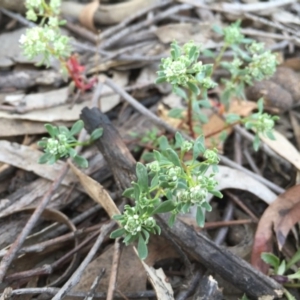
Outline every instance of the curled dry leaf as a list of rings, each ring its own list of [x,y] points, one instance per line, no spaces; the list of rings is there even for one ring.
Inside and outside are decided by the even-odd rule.
[[[289,189],[278,197],[265,211],[260,220],[255,235],[251,259],[251,264],[256,268],[266,274],[268,271],[268,265],[261,260],[261,252],[272,252],[272,245],[273,229],[274,231],[279,249],[281,250],[286,240],[287,235],[293,226],[300,221],[300,185],[296,185]]]
[[[282,87],[276,83],[270,80],[264,80],[259,82],[255,82],[253,86],[248,87],[246,90],[246,97],[250,100],[256,101],[263,97],[267,106],[274,107],[285,110],[288,110],[292,106],[293,102],[293,98],[291,94]]]
[[[287,138],[277,131],[273,129],[273,134],[276,140],[272,140],[267,137],[260,135],[262,136],[260,136],[264,143],[266,144],[273,150],[292,164],[299,170],[300,170],[300,154],[299,152],[292,143],[287,140]]]
[[[283,88],[290,93],[293,98],[294,102],[299,102],[300,100],[300,87],[299,82],[300,78],[298,74],[291,69],[286,67],[279,67],[271,79],[271,80],[279,85]]]
[[[80,12],[79,19],[80,23],[85,27],[95,32],[97,31],[94,25],[94,15],[97,10],[99,6],[99,2],[98,0],[94,0],[83,7],[82,11]]]

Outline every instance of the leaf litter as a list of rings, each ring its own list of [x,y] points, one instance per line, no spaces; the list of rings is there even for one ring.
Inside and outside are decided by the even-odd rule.
[[[64,13],[80,21],[81,25],[72,21],[66,28],[75,38],[75,48],[87,68],[87,75],[103,71],[108,72],[119,86],[128,91],[146,107],[154,112],[159,108],[161,118],[175,127],[181,123],[167,116],[169,109],[182,105],[177,97],[173,97],[168,86],[154,86],[158,60],[169,52],[169,44],[175,38],[183,43],[194,40],[202,43],[206,49],[214,51],[220,48],[220,41],[210,27],[211,23],[226,25],[226,19],[242,18],[269,38],[271,46],[284,56],[282,66],[269,81],[257,83],[246,93],[248,99],[256,101],[259,97],[264,96],[270,109],[279,111],[282,119],[288,125],[290,121],[288,111],[295,108],[293,127],[280,127],[280,133],[276,132],[276,141],[263,140],[268,146],[290,164],[282,165],[262,151],[258,153],[253,153],[246,137],[238,146],[234,144],[234,130],[213,110],[206,110],[207,123],[204,127],[204,134],[209,136],[208,146],[216,147],[229,158],[247,148],[252,156],[244,156],[240,164],[259,173],[287,191],[276,198],[276,194],[261,182],[237,170],[221,166],[218,175],[219,186],[221,190],[231,189],[238,196],[243,195],[239,190],[248,191],[247,198],[254,199],[251,193],[263,201],[245,201],[251,210],[260,217],[254,240],[251,263],[265,274],[267,269],[260,259],[261,251],[273,251],[273,234],[276,238],[278,250],[283,250],[290,231],[299,220],[298,187],[296,178],[299,167],[299,150],[294,141],[298,117],[297,106],[299,99],[299,62],[291,60],[297,57],[299,43],[297,31],[299,24],[296,0],[244,3],[218,3],[202,4],[192,0],[175,3],[171,1],[149,1],[131,0],[113,4],[102,3],[85,8],[83,3],[69,2],[63,6]],[[2,249],[12,243],[27,221],[26,217],[14,218],[18,211],[32,205],[36,206],[51,187],[51,183],[56,180],[64,165],[62,161],[54,166],[38,165],[37,158],[40,153],[35,143],[45,131],[43,124],[48,122],[69,126],[78,119],[82,108],[89,105],[94,91],[79,96],[72,92],[58,71],[56,62],[51,63],[51,73],[35,66],[23,57],[18,44],[19,37],[25,31],[9,21],[14,19],[8,16],[3,22],[0,37],[1,48],[0,55],[0,107],[1,129],[0,180],[6,185],[1,189],[0,238]],[[74,173],[69,171],[47,207],[66,212],[70,220],[79,217],[74,231],[107,221],[109,216],[117,212],[115,204],[106,191],[115,192],[110,172],[101,157],[97,156],[97,151],[93,145],[84,153],[93,164],[93,168],[84,172],[72,166]],[[127,247],[122,250],[116,287],[117,293],[138,293],[147,290],[147,273],[159,299],[174,299],[173,291],[178,294],[184,283],[186,268],[174,261],[183,258],[165,238],[159,237],[150,241],[147,272],[143,270],[142,265],[132,248]],[[121,96],[104,85],[96,100],[101,109],[117,121],[121,117],[127,123],[119,130],[125,135],[129,148],[133,151],[136,140],[129,134],[133,131],[139,131],[144,136],[150,126],[137,128],[138,119],[142,117],[125,102]],[[85,271],[73,292],[89,291],[94,279],[100,268],[106,267],[106,274],[101,280],[97,291],[105,293],[108,288],[113,250],[108,239]],[[237,100],[230,106],[230,111],[241,116],[247,116],[257,109],[255,102],[241,102]],[[25,263],[29,256],[25,255],[23,261],[17,260],[19,270],[30,270],[46,262],[38,253],[30,266]],[[211,199],[218,212],[220,227],[224,221],[224,206],[229,200],[225,198],[222,202]],[[39,280],[24,280],[35,288],[47,287],[42,275],[38,275]],[[65,248],[57,244],[57,252],[53,251],[48,260],[55,262]],[[272,39],[274,29],[279,33],[288,33],[289,41]],[[141,9],[150,14],[148,23],[134,16]],[[152,267],[164,261],[164,275],[159,275]],[[47,224],[41,219],[36,229],[42,237]],[[90,212],[85,215],[78,209],[82,203],[87,203]],[[102,196],[105,200],[97,207],[98,214],[91,210]],[[50,227],[53,237],[60,236],[64,232]],[[207,23],[203,15],[205,9],[213,20]],[[227,130],[227,138],[221,141],[218,135]],[[86,28],[101,29],[100,35]],[[10,284],[15,290],[18,286],[18,280]],[[94,55],[96,43],[101,55]],[[29,136],[33,138],[27,145],[24,138]],[[83,256],[92,243],[80,252]],[[164,297],[160,293],[158,286],[163,286]],[[216,95],[210,94],[210,100],[214,103]],[[224,287],[223,294],[227,297],[230,293]],[[89,11],[84,20],[81,11]],[[22,71],[26,73],[26,81],[22,81]],[[217,232],[208,230],[208,234],[212,237]],[[225,237],[222,245],[230,246]],[[167,10],[175,12],[162,17]],[[158,17],[151,23],[151,14]],[[181,10],[179,5],[190,5]],[[33,245],[40,241],[27,241]],[[10,270],[9,275],[14,274],[17,270]],[[234,207],[238,213],[243,208]],[[280,9],[284,4],[288,11]],[[95,45],[85,44],[87,40]],[[267,24],[266,15],[271,21]]]

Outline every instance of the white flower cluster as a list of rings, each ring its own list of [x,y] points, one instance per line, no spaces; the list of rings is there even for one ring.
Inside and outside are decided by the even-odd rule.
[[[22,34],[19,41],[24,52],[24,53],[30,60],[39,55],[43,55],[43,60],[48,66],[50,57],[55,57],[59,59],[69,57],[71,52],[69,42],[69,38],[61,33],[59,26],[60,22],[58,17],[60,9],[61,0],[51,0],[49,3],[44,0],[26,0],[27,13],[27,17],[29,20],[36,21],[39,15],[47,19],[47,21],[45,25],[32,28],[26,30],[26,34]]]
[[[123,225],[125,223],[124,228],[129,234],[134,235],[135,235],[142,231],[143,226],[147,229],[153,228],[156,226],[156,222],[154,218],[152,217],[142,218],[142,217],[138,215],[137,208],[135,207],[126,206],[126,210],[124,212],[124,220],[122,220]]]
[[[226,44],[229,45],[233,45],[241,43],[241,42],[244,38],[244,35],[241,33],[240,28],[238,23],[234,23],[224,29],[224,39]]]
[[[274,128],[275,124],[275,122],[272,118],[271,116],[266,113],[262,114],[259,114],[256,122],[256,126],[255,127],[258,132],[266,132],[270,131]]]
[[[46,152],[48,152],[53,155],[60,155],[60,157],[65,156],[68,154],[68,144],[66,135],[60,134],[58,136],[58,139],[50,138],[47,141]]]
[[[178,190],[177,192],[177,196],[180,201],[183,202],[194,204],[198,205],[196,206],[201,206],[201,205],[206,199],[208,194],[208,190],[200,185],[198,185],[185,190]]]
[[[247,69],[249,74],[256,80],[262,80],[271,76],[275,73],[277,65],[277,61],[276,56],[269,51],[259,54],[255,53],[253,55],[251,63],[248,65]]]

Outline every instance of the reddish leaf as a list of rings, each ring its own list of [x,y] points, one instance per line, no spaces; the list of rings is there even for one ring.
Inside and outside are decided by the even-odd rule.
[[[259,222],[255,236],[252,252],[251,263],[254,267],[267,274],[269,266],[261,260],[261,252],[272,252],[272,245],[273,229],[275,233],[279,249],[281,250],[286,240],[288,233],[295,224],[300,221],[300,185],[296,185],[282,194],[266,209]]]

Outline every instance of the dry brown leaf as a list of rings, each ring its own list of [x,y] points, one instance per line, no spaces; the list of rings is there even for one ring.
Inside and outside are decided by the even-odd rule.
[[[46,164],[42,166],[38,162],[39,158],[43,153],[31,147],[14,143],[9,142],[5,140],[0,140],[0,162],[6,163],[24,170],[33,172],[38,175],[49,180],[53,181],[57,178],[57,174],[61,171],[64,165],[63,161],[57,161],[57,163],[53,165],[48,165]],[[76,181],[76,177],[71,173],[73,172],[68,172],[61,183],[67,186]]]
[[[274,229],[279,249],[281,250],[285,242],[288,233],[295,224],[300,221],[300,185],[296,185],[289,189],[278,197],[265,211],[260,220],[257,229],[254,240],[251,260],[251,264],[258,269],[266,274],[268,270],[268,265],[261,260],[261,252],[272,252],[272,243],[273,231]]]
[[[69,160],[69,164],[72,170],[78,178],[83,187],[87,193],[93,200],[101,205],[105,210],[111,218],[115,215],[121,214],[114,202],[111,198],[106,190],[96,181],[90,177],[86,175],[80,170],[72,163]]]
[[[91,30],[92,31],[96,32],[97,30],[94,25],[94,16],[100,4],[100,0],[93,0],[92,2],[85,5],[80,13],[79,18],[80,23],[85,27]]]
[[[207,148],[209,148],[216,147],[219,151],[223,152],[223,148],[224,142],[220,140],[220,134],[224,131],[229,135],[232,131],[232,127],[228,127],[226,123],[219,115],[215,114],[213,114],[209,119],[208,123],[203,124],[202,127],[203,133],[206,138],[205,140],[205,144]]]
[[[289,58],[284,61],[281,66],[286,67],[295,71],[300,71],[300,58],[298,57],[291,57],[293,58]]]
[[[276,140],[272,140],[267,137],[260,135],[260,137],[265,144],[266,144],[273,150],[278,154],[284,158],[297,168],[299,171],[300,169],[300,154],[299,152],[292,143],[287,140],[287,138],[277,131],[273,129],[273,134]]]
[[[257,108],[257,103],[252,101],[245,101],[233,100],[232,102],[231,100],[230,107],[228,113],[235,114],[240,115],[238,116],[244,117],[249,116],[253,110]]]
[[[256,101],[263,97],[267,106],[274,107],[284,110],[288,110],[292,106],[294,101],[292,95],[286,90],[278,84],[270,80],[265,80],[261,81],[257,81],[251,86],[246,89],[246,95],[249,100]]]
[[[135,252],[131,246],[123,248],[118,269],[117,282],[118,289],[123,292],[135,292],[138,290],[146,290],[147,278],[146,272],[143,271],[143,267]],[[80,281],[73,291],[88,291],[93,282],[95,277],[99,274],[99,270],[105,267],[106,271],[99,284],[96,292],[106,292],[108,285],[112,264],[112,260],[113,254],[112,247],[108,247],[103,253],[89,264],[81,277]],[[148,246],[149,250],[149,254],[145,262],[149,266],[153,266],[155,263],[165,259],[175,258],[179,257],[173,246],[168,243],[162,236],[156,236],[152,238],[151,237]],[[66,297],[67,300],[76,300],[79,298]]]
[[[258,181],[252,177],[243,172],[229,167],[223,166],[218,166],[218,171],[215,175],[215,179],[218,183],[217,190],[232,189],[238,189],[242,190],[247,191],[255,195],[266,203],[270,204],[275,201],[276,195],[268,188],[263,184]]]

